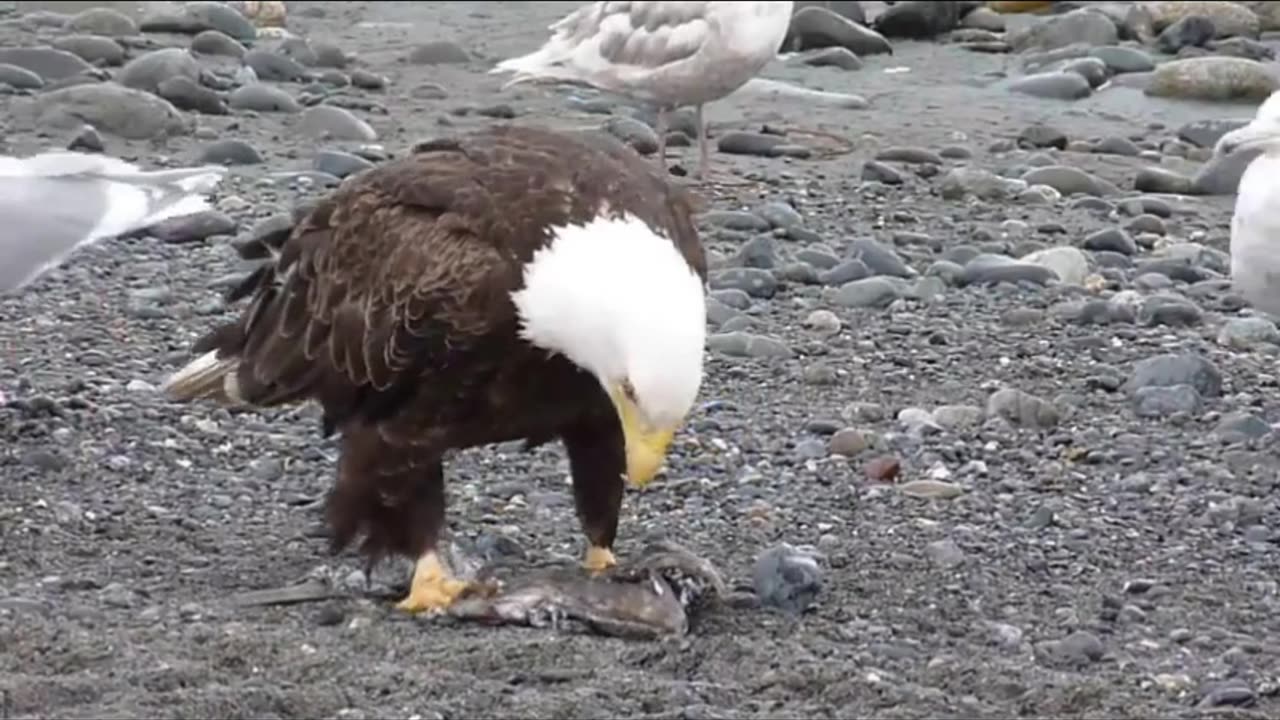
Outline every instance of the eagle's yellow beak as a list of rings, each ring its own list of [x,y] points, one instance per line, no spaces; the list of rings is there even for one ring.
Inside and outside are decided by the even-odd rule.
[[[667,450],[674,436],[675,428],[657,428],[650,426],[636,406],[622,390],[620,386],[615,386],[610,393],[618,413],[624,435],[626,452],[626,472],[628,481],[635,487],[644,488],[658,472],[664,462]]]

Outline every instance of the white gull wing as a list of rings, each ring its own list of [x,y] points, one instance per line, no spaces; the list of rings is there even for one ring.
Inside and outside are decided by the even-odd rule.
[[[192,214],[209,208],[203,195],[213,189],[228,170],[221,166],[145,171],[118,158],[70,152],[55,152],[24,158],[0,157],[0,294],[16,291],[66,260],[75,250],[89,243],[143,229],[169,218]]]
[[[1262,154],[1252,162],[1241,177],[1231,225],[1230,248],[1232,282],[1237,292],[1257,310],[1280,317],[1280,156]]]
[[[499,63],[490,73],[514,72],[516,76],[503,87],[534,80],[586,83],[607,90],[673,105],[702,103],[724,96],[754,76],[775,55],[786,35],[794,2],[596,2],[580,8],[551,26],[552,36],[538,51]]]

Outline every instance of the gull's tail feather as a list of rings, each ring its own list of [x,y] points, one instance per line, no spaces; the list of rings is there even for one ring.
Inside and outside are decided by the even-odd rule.
[[[237,357],[219,358],[217,350],[210,350],[190,362],[167,378],[162,387],[162,392],[174,401],[185,402],[206,398],[224,404],[239,404],[242,400],[239,393],[237,378],[239,362]]]
[[[488,74],[514,73],[514,77],[502,86],[503,91],[520,83],[539,82],[553,83],[558,82],[585,83],[586,79],[574,61],[580,46],[569,38],[556,35],[536,51],[499,62]]]

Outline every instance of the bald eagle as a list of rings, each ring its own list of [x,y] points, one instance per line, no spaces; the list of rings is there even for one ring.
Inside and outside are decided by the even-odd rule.
[[[228,301],[249,300],[236,320],[213,329],[193,344],[194,360],[167,379],[166,392],[179,402],[207,398],[231,405],[266,407],[313,400],[323,409],[323,433],[339,433],[341,455],[325,509],[335,553],[357,540],[369,563],[395,553],[417,560],[409,593],[397,606],[411,612],[444,610],[467,589],[435,551],[446,515],[442,457],[451,450],[522,439],[528,448],[559,438],[567,453],[577,514],[588,541],[584,566],[595,573],[611,567],[625,479],[642,488],[658,473],[674,435],[691,409],[701,385],[705,336],[706,258],[692,219],[692,199],[628,147],[600,135],[504,125],[416,146],[411,154],[352,177],[287,228],[242,246],[242,256],[266,261],[229,294]]]

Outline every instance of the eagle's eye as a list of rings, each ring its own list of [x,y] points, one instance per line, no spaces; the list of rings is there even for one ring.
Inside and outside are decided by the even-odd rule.
[[[636,392],[634,387],[630,380],[624,380],[622,383],[622,390],[625,396],[631,403],[635,404],[637,400]]]

